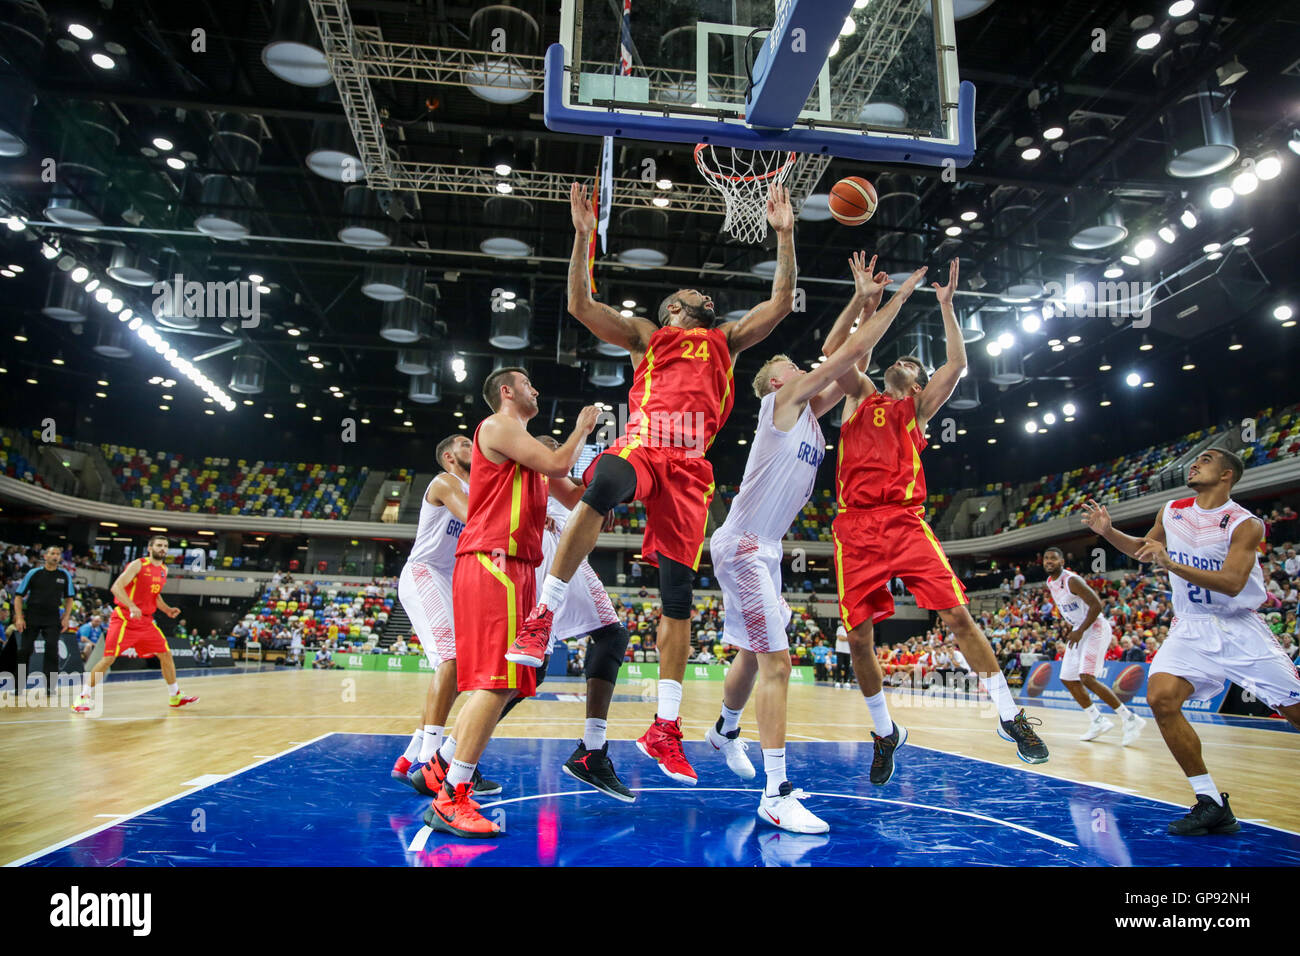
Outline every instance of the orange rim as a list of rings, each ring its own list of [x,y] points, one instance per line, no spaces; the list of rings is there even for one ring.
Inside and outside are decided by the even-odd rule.
[[[786,153],[786,160],[780,165],[769,172],[757,175],[738,176],[725,174],[707,167],[701,159],[704,150],[713,148],[711,144],[701,143],[695,147],[694,154],[697,166],[701,173],[711,178],[733,182],[749,182],[766,180],[781,174],[793,163],[795,154],[792,150]],[[751,152],[762,152],[756,149]]]

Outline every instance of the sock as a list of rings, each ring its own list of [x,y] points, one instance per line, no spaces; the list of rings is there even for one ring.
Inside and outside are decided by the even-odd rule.
[[[431,760],[442,743],[443,735],[443,727],[432,725],[425,725],[422,732],[422,741],[418,753],[418,762],[425,763]]]
[[[1004,675],[999,672],[982,678],[981,683],[993,701],[998,711],[1000,720],[1012,720],[1019,711],[1015,704]]]
[[[473,776],[476,765],[453,759],[446,775],[446,783],[453,789],[463,783],[469,783]]]
[[[1088,715],[1093,721],[1098,720],[1101,716],[1098,706],[1094,703],[1084,709],[1084,713]]]
[[[569,582],[563,581],[552,575],[548,574],[544,581],[539,599],[539,603],[554,611],[559,609],[563,601]]]
[[[888,705],[883,689],[874,695],[864,697],[872,718],[875,735],[885,737],[893,733],[893,722],[889,712]]]
[[[1187,778],[1195,794],[1209,796],[1219,806],[1223,805],[1222,797],[1210,774],[1205,774]]]
[[[773,749],[762,749],[764,768],[767,778],[764,794],[770,797],[778,795],[780,786],[786,780],[785,757],[785,747]]]
[[[453,761],[456,747],[456,741],[452,735],[445,736],[441,745],[437,751],[445,763],[449,764]]]
[[[658,699],[657,718],[670,722],[678,719],[682,694],[682,686],[680,682],[671,680],[661,679],[658,682]]]
[[[414,732],[403,755],[406,760],[414,762],[416,761],[420,752],[425,730],[421,728],[417,728]]]
[[[1131,719],[1134,715],[1132,711],[1125,705],[1121,703],[1119,707],[1114,711],[1125,720]]]
[[[718,732],[724,735],[738,729],[742,710],[733,710],[727,707],[724,702],[721,708],[720,726],[717,728]]]
[[[584,726],[583,745],[588,751],[601,749],[606,741],[607,720],[597,718],[586,718]]]
[[[167,686],[171,696],[178,696],[180,692],[178,683],[174,683]]]

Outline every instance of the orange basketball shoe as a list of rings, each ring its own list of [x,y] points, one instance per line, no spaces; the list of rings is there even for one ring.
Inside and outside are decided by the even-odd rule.
[[[453,792],[445,782],[438,796],[424,815],[424,821],[431,829],[462,837],[475,838],[490,838],[500,836],[502,831],[496,823],[482,816],[472,798],[472,783],[457,784]]]
[[[682,734],[680,718],[671,722],[661,719],[656,715],[655,721],[640,739],[635,740],[636,746],[643,754],[656,760],[661,770],[672,779],[691,785],[697,784],[698,776],[684,755],[682,748]]]
[[[505,659],[513,663],[534,667],[542,667],[549,645],[554,613],[543,604],[539,604],[529,614],[517,636],[505,655]]]

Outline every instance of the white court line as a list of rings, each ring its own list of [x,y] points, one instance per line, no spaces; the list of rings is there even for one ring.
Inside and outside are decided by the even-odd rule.
[[[824,738],[808,736],[806,735],[798,734],[787,731],[786,734],[787,737],[794,737],[814,742],[836,742],[834,741],[829,741]]]
[[[122,819],[127,815],[123,814],[100,813],[95,815],[96,818],[110,818],[116,820]]]
[[[1082,781],[1084,785],[1106,790],[1112,790],[1118,792],[1129,794],[1137,794],[1140,792],[1135,789],[1115,784],[1097,781]]]
[[[126,820],[132,819],[176,801],[192,795],[212,784],[208,784],[203,787],[198,787],[154,803],[132,813],[120,816],[113,821],[90,829],[5,864],[4,867],[18,867],[71,844],[99,833]],[[227,774],[218,776],[218,780],[229,779],[262,765],[269,760],[284,756],[302,747],[331,736],[333,732],[329,732],[286,749],[265,760],[260,760]]]
[[[203,788],[224,779],[226,775],[220,774],[204,774],[183,782],[182,786],[197,788]]]
[[[952,814],[976,819],[1014,829],[1049,841],[1067,848],[1078,849],[1077,845],[1037,830],[1001,819],[963,810],[874,797],[867,797],[851,794],[807,791],[807,795],[882,803],[911,808]],[[683,793],[696,792],[724,792],[748,794],[752,795],[759,791],[741,788],[705,787],[655,787],[651,788],[629,788],[638,793],[661,792]],[[483,810],[508,804],[553,797],[589,795],[597,791],[588,789],[580,791],[568,791],[524,796],[482,804]]]
[[[423,851],[429,838],[434,831],[427,825],[423,825],[417,833],[416,833],[407,849],[410,852],[419,852]]]

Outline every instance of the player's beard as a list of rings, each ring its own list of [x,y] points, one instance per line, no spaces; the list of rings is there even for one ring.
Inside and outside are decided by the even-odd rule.
[[[706,328],[713,328],[717,323],[716,317],[714,309],[701,306],[693,306],[685,303],[681,303],[684,311],[698,326]]]
[[[893,367],[886,369],[884,377],[887,388],[896,392],[904,394],[910,389],[912,382],[911,377],[905,372]]]
[[[472,453],[464,458],[455,455],[455,460],[459,466],[463,468],[466,473],[469,473],[471,469],[472,457]]]

